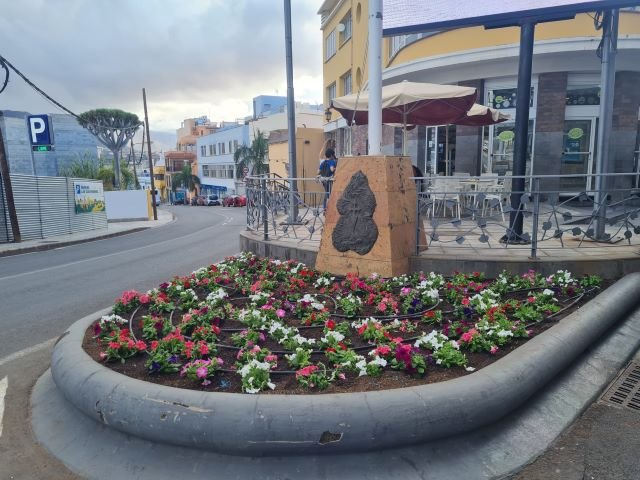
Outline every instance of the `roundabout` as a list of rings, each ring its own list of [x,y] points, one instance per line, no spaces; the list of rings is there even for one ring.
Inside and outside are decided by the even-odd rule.
[[[530,415],[536,415],[536,402],[552,399],[554,389],[567,389],[567,383],[559,378],[575,376],[578,387],[573,389],[574,399],[561,401],[573,405],[562,421],[555,417],[553,429],[540,419],[532,428],[530,442],[536,442],[536,428],[547,433],[576,416],[602,385],[592,379],[605,380],[614,374],[616,365],[623,364],[637,346],[637,336],[618,333],[638,327],[633,311],[640,288],[639,275],[633,274],[624,278],[560,321],[493,363],[468,375],[442,382],[376,391],[354,391],[347,393],[285,394],[275,391],[258,395],[178,389],[125,376],[92,359],[82,346],[86,331],[105,311],[78,321],[60,338],[54,350],[51,369],[37,384],[33,396],[34,429],[42,443],[72,468],[82,470],[84,461],[73,459],[68,446],[79,441],[98,444],[115,441],[137,444],[143,452],[179,449],[180,454],[195,455],[203,461],[216,463],[222,458],[243,458],[259,464],[279,465],[285,471],[303,464],[318,466],[318,459],[341,459],[334,464],[342,464],[349,458],[355,459],[379,455],[378,460],[393,458],[400,452],[412,452],[410,456],[434,462],[432,455],[446,445],[462,445],[479,436],[486,441],[499,442],[503,435],[515,435],[513,428]],[[583,353],[590,348],[603,348],[602,359],[614,352],[619,358],[593,370],[599,360],[590,359]],[[468,455],[479,455],[484,447],[475,446]],[[504,444],[505,452],[509,451],[511,439]],[[368,467],[367,478],[376,478]],[[52,416],[53,408],[61,413]]]

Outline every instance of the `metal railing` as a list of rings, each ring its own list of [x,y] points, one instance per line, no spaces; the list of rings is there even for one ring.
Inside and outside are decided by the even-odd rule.
[[[601,203],[597,204],[598,192],[591,186],[597,184],[595,174],[569,175],[530,175],[523,177],[488,175],[478,177],[444,176],[412,177],[417,184],[416,215],[421,221],[417,222],[416,235],[417,254],[435,246],[473,250],[494,248],[525,250],[531,258],[537,258],[541,252],[567,248],[613,247],[617,246],[640,245],[640,189],[636,188],[636,174],[606,174],[606,192]],[[319,242],[325,222],[324,202],[327,197],[323,183],[316,178],[296,178],[297,190],[292,193],[289,179],[265,176],[247,178],[247,229],[262,234],[264,239],[282,240],[291,239]],[[514,191],[511,187],[514,178],[525,178],[525,191]],[[297,218],[291,219],[291,205],[297,205]]]

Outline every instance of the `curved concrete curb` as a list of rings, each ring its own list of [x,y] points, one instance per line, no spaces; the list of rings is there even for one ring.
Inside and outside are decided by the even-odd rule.
[[[640,297],[640,273],[629,275],[561,322],[497,362],[469,376],[442,383],[377,392],[317,395],[248,395],[191,391],[156,385],[125,377],[91,360],[81,347],[84,331],[97,316],[86,317],[75,323],[54,349],[51,368],[54,381],[67,400],[89,417],[114,429],[159,443],[167,443],[232,454],[249,456],[330,452],[335,453],[389,448],[425,442],[472,430],[494,422],[515,409],[563,370],[606,331],[625,317],[637,304]]]

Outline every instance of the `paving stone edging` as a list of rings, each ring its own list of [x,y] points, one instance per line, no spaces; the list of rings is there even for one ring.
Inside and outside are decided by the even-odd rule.
[[[60,339],[53,352],[51,369],[55,383],[66,399],[87,416],[107,426],[154,442],[179,445],[230,454],[251,456],[349,452],[391,448],[425,442],[472,430],[497,421],[522,404],[568,366],[609,328],[625,318],[638,303],[640,296],[640,273],[628,275],[557,325],[536,337],[502,359],[472,375],[441,383],[386,391],[319,395],[249,395],[182,390],[135,380],[117,373],[93,361],[80,347],[85,330],[104,311],[81,319]]]

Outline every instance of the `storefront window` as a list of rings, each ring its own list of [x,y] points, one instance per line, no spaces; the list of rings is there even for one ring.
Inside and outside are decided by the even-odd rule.
[[[566,103],[567,106],[600,105],[600,88],[597,86],[568,86],[567,90]]]
[[[509,109],[516,108],[516,100],[517,88],[505,88],[503,89],[497,89],[489,90],[488,94],[489,106],[496,109]],[[531,108],[534,104],[534,88],[531,87],[530,104]]]

